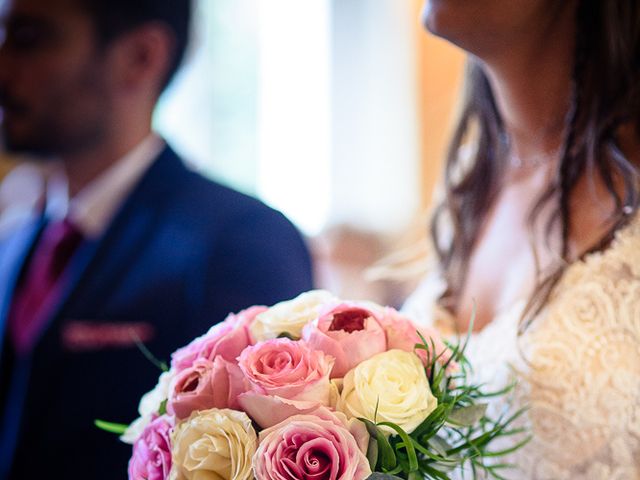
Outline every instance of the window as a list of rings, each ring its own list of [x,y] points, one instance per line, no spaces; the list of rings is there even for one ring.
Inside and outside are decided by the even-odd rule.
[[[416,83],[415,11],[412,3],[395,0],[234,0],[218,1],[200,0],[197,21],[196,47],[185,69],[165,96],[156,116],[157,127],[178,150],[206,173],[234,187],[258,196],[290,217],[305,233],[314,235],[330,224],[347,223],[368,231],[392,233],[403,229],[412,220],[420,200],[420,153]]]

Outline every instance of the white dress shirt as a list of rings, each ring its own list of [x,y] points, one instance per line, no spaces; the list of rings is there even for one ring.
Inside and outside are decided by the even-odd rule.
[[[57,220],[66,217],[81,231],[85,238],[94,239],[102,235],[118,210],[140,179],[160,153],[165,146],[165,142],[157,135],[152,133],[132,150],[113,164],[78,192],[73,198],[69,198],[67,178],[62,169],[51,175],[47,182],[46,202],[45,215],[51,220]]]
[[[48,165],[43,163],[31,161],[23,161],[15,166],[0,182],[0,240],[9,236],[23,225],[37,218],[43,207]]]

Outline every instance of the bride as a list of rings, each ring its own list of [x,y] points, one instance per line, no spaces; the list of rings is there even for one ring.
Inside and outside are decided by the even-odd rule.
[[[505,476],[520,479],[640,479],[640,212],[640,3],[636,0],[427,0],[423,19],[428,30],[469,52],[466,98],[448,156],[442,193],[431,222],[434,267],[406,304],[405,311],[420,322],[432,324],[451,333],[467,330],[474,306],[478,306],[468,353],[478,379],[494,389],[519,380],[512,400],[517,406],[528,406],[527,420],[534,439],[509,459],[520,467]]]

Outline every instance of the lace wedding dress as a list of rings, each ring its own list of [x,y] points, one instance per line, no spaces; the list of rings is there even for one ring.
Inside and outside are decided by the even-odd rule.
[[[518,323],[525,304],[524,299],[498,314],[494,320],[470,339],[467,354],[474,368],[474,380],[486,383],[488,390],[500,389],[517,379],[518,383],[513,395],[490,406],[494,413],[511,402],[511,408],[530,407],[523,420],[531,430],[533,440],[505,460],[518,465],[518,469],[502,472],[509,479],[562,480],[640,480],[640,214],[632,222],[618,232],[611,246],[569,266],[541,314],[523,335],[518,336]],[[446,330],[447,315],[434,306],[445,285],[437,273],[431,273],[409,299],[402,310],[419,324],[429,324]]]

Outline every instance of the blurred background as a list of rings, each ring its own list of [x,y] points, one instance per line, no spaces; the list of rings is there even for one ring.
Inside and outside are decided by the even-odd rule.
[[[366,298],[397,306],[413,286],[412,282],[372,281],[366,270],[388,254],[420,246],[426,231],[426,212],[437,181],[460,89],[463,58],[453,47],[426,34],[419,23],[422,0],[199,0],[195,22],[195,35],[187,62],[169,90],[164,94],[154,119],[157,129],[185,159],[206,175],[259,198],[286,214],[307,237],[315,259],[317,284],[347,298]],[[18,184],[8,181],[19,160],[0,153],[0,222],[10,221],[13,210],[27,206],[34,196],[37,182]],[[21,162],[21,168],[33,168],[33,178],[37,180],[37,169]]]

